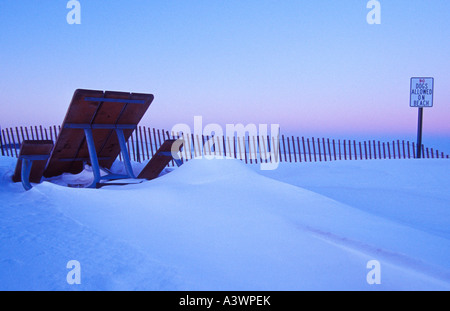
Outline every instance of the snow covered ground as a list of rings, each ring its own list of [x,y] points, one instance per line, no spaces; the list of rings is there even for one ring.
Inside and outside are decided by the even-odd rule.
[[[89,172],[63,176],[41,183],[26,193],[20,184],[10,182],[16,159],[0,157],[0,290],[340,290],[450,290],[450,160],[385,160],[308,163],[282,163],[275,171],[260,171],[259,166],[246,165],[237,160],[193,160],[155,180],[127,186],[111,186],[98,189],[69,188],[64,185],[89,184]],[[69,260],[78,260],[81,266],[81,285],[69,285],[66,280]],[[380,262],[380,284],[369,285],[365,276],[372,271],[366,265],[371,259]],[[135,163],[138,172],[144,165]]]

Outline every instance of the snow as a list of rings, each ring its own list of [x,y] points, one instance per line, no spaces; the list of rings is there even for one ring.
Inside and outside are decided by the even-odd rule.
[[[175,169],[168,169],[157,179],[124,186],[111,186],[95,189],[69,187],[89,184],[91,176],[88,168],[79,175],[67,174],[45,181],[26,192],[20,183],[12,183],[11,178],[16,160],[0,156],[0,290],[275,290],[450,290],[450,193],[450,162],[446,160],[385,160],[308,163],[283,163],[274,171],[260,171],[258,165],[246,165],[237,160],[192,160]],[[81,285],[69,285],[66,280],[69,260],[78,260],[81,266]],[[371,270],[366,266],[371,259],[380,262],[381,284],[368,284],[366,277]],[[137,173],[145,164],[133,163]],[[114,163],[113,171],[121,171],[120,163]]]

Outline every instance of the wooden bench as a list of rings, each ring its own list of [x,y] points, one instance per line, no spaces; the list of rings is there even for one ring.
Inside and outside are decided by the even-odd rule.
[[[168,165],[171,160],[174,160],[179,167],[181,164],[181,160],[178,159],[178,157],[173,157],[172,151],[179,152],[183,144],[181,140],[170,139],[165,141],[158,150],[153,156],[137,177],[140,178],[150,180],[157,178],[164,168]]]
[[[126,145],[126,141],[130,138],[137,125],[154,99],[154,95],[150,94],[88,90],[78,89],[74,94],[65,117],[58,137],[44,173],[44,177],[52,177],[67,173],[77,174],[84,170],[84,163],[89,163],[92,167],[94,179],[90,187],[95,188],[101,180],[109,180],[125,178],[135,178],[131,165],[130,159]],[[121,153],[127,174],[123,175],[109,174],[101,176],[100,168],[110,169],[120,152]]]
[[[30,190],[32,188],[31,183],[40,183],[51,152],[53,148],[53,142],[50,140],[35,141],[37,140],[26,140],[21,143],[18,160],[15,169],[13,177],[13,182],[22,182],[23,186],[26,190]]]

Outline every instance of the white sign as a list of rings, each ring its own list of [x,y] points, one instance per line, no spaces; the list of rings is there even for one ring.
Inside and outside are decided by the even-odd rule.
[[[411,78],[410,101],[410,107],[416,107],[420,108],[427,107],[433,107],[434,80],[434,78]]]

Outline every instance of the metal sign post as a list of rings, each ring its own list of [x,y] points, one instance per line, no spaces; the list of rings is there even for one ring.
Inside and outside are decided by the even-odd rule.
[[[417,146],[417,153],[416,158],[421,158],[422,137],[423,115],[423,107],[433,107],[434,82],[434,78],[416,78],[411,78],[410,99],[410,107],[414,107],[418,108],[418,123]]]
[[[417,144],[417,149],[416,156],[419,160],[421,157],[422,135],[423,114],[423,109],[421,106],[418,110],[418,125]]]

